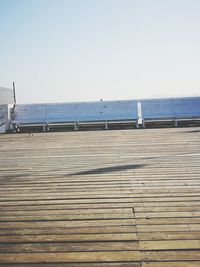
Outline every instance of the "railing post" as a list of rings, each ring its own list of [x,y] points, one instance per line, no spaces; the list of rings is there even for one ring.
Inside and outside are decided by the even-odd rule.
[[[47,124],[43,123],[43,132],[46,132],[46,125]]]
[[[78,125],[78,123],[76,122],[74,122],[74,131],[78,131],[79,130]]]
[[[105,130],[108,130],[109,129],[108,124],[107,120],[106,122],[105,120]]]
[[[140,127],[145,128],[145,123],[142,116],[142,106],[141,102],[137,102],[137,116],[138,118],[136,124],[136,128],[142,128]]]
[[[178,122],[175,118],[174,123],[174,127],[178,127]]]

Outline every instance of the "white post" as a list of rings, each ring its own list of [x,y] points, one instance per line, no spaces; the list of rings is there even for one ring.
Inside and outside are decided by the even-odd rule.
[[[46,132],[46,125],[47,124],[43,123],[43,132]]]
[[[74,122],[74,131],[78,131],[78,123],[76,122]]]
[[[105,130],[106,130],[110,129],[108,127],[108,123],[109,122],[105,121]]]
[[[136,127],[139,128],[142,126],[143,128],[144,126],[144,122],[142,116],[142,106],[141,102],[137,102],[137,114],[138,120],[137,118],[137,123]]]
[[[175,118],[174,123],[174,127],[178,127],[178,122]]]

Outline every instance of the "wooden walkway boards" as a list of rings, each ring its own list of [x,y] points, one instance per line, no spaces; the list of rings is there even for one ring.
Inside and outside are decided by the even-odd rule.
[[[137,130],[49,133],[5,135],[0,135],[0,266],[65,266],[100,267],[104,266],[129,267],[200,267],[200,128],[173,128],[171,129],[153,129]]]

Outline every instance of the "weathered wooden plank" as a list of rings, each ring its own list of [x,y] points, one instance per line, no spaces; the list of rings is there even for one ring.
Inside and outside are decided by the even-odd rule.
[[[100,225],[102,226],[95,226],[91,227],[86,226],[70,227],[59,227],[61,228],[55,227],[45,227],[25,228],[4,228],[0,229],[0,235],[47,235],[52,234],[50,235],[76,234],[96,234],[119,233],[117,234],[124,233],[134,233],[136,232],[136,228],[134,225],[130,226],[116,225],[118,226],[109,226],[103,225],[105,226]]]
[[[68,210],[74,209],[78,210],[83,209],[98,209],[121,208],[132,208],[139,205],[139,206],[143,206],[143,203],[134,203],[112,203],[106,202],[108,203],[102,203],[92,204],[94,203],[86,204],[82,203],[74,204],[69,203],[61,204],[50,204],[49,206],[47,202],[47,204],[43,204],[37,205],[36,203],[33,205],[17,205],[17,203],[13,203],[15,204],[9,206],[5,205],[0,206],[0,210],[3,211],[15,211],[19,210],[24,211],[30,210],[34,211],[35,210],[39,211],[50,210],[55,210],[70,209]]]
[[[102,216],[107,215],[108,215],[112,216],[117,214],[121,216],[125,214],[131,214],[133,217],[133,209],[129,208],[131,209],[123,208],[125,209],[111,209],[107,208],[109,209],[63,209],[55,210],[51,209],[47,210],[40,210],[36,211],[32,210],[20,210],[18,211],[14,210],[10,211],[6,210],[7,211],[1,211],[0,209],[0,217],[3,216],[35,216],[48,215],[48,216],[53,214],[54,215],[80,215],[94,216],[97,214],[98,216],[102,214]]]
[[[1,253],[0,262],[3,263],[13,263],[11,262],[18,263],[46,263],[50,262],[52,263],[56,263],[69,262],[67,263],[76,262],[111,262],[117,262],[122,261],[126,262],[135,261],[139,261],[140,259],[140,253],[137,251],[120,251],[116,252],[82,252],[50,253],[11,253],[13,254],[7,253]]]
[[[185,230],[184,232],[176,231],[166,232],[168,231],[163,231],[146,233],[142,232],[143,233],[137,233],[139,240],[180,240],[185,240],[181,242],[185,242],[186,239],[192,240],[200,240],[200,231],[192,231],[188,229],[187,231]],[[174,228],[173,230],[175,230]],[[200,229],[200,226],[199,227]]]
[[[110,220],[106,219],[108,220],[94,220],[66,221],[37,221],[29,222],[31,221],[23,222],[0,222],[0,228],[13,228],[11,227],[18,228],[28,228],[47,227],[72,227],[91,226],[91,227],[98,226],[106,226],[117,225],[122,226],[129,225],[135,225],[135,223],[134,219],[120,219]]]
[[[128,262],[120,263],[115,262],[115,263],[110,262],[98,263],[92,263],[86,262],[88,263],[58,263],[54,264],[50,263],[34,264],[29,263],[27,264],[19,263],[21,264],[1,264],[0,262],[0,266],[3,267],[56,267],[54,266],[59,267],[108,267],[141,267],[141,263],[137,262],[133,262],[129,263]]]
[[[138,218],[164,218],[172,218],[177,217],[175,218],[181,217],[179,218],[188,217],[200,217],[200,211],[193,211],[181,212],[175,211],[177,212],[168,212],[162,211],[164,212],[151,212],[139,213],[135,213],[135,217]]]
[[[164,240],[160,241],[139,241],[139,245],[141,250],[172,250],[191,249],[200,249],[200,240]]]
[[[17,202],[22,203],[26,201],[32,203],[33,199],[39,202],[43,200],[43,201],[60,200],[64,200],[70,203],[77,202],[92,201],[97,202],[101,201],[105,199],[105,200],[113,202],[121,201],[121,199],[125,199],[128,202],[132,201],[137,202],[141,202],[141,196],[136,197],[135,198],[133,193],[125,194],[117,194],[109,195],[111,194],[103,195],[87,195],[77,196],[76,194],[72,196],[65,193],[63,195],[61,194],[54,195],[48,194],[41,194],[33,195],[29,193],[27,196],[21,195],[21,194],[17,196],[12,195],[8,197],[3,196],[1,197],[0,195],[0,202],[19,201]],[[166,196],[153,198],[151,197],[143,197],[143,202],[165,202],[178,201],[176,202],[185,201],[200,201],[200,196],[196,194],[194,194],[198,196],[182,196],[184,197],[178,196],[174,197]]]
[[[128,198],[112,198],[112,196],[109,197],[111,198],[103,198],[97,199],[99,198],[93,199],[78,199],[78,197],[75,199],[67,199],[65,196],[65,199],[56,199],[52,198],[48,199],[40,200],[39,199],[22,201],[21,200],[5,201],[0,201],[0,205],[5,206],[26,205],[30,206],[31,205],[41,205],[48,204],[46,205],[57,204],[74,204],[78,205],[82,203],[84,204],[111,203],[135,203],[136,201],[137,200],[137,202],[142,202],[142,198],[141,200],[137,198],[137,199],[133,199],[132,197]]]
[[[133,209],[129,208],[121,208],[117,209],[117,208],[100,209],[80,209],[76,208],[78,209],[63,209],[37,210],[38,211],[30,210],[26,210],[28,211],[22,210],[17,210],[7,211],[9,210],[4,211],[0,210],[0,216],[4,215],[9,216],[23,216],[27,215],[36,216],[45,215],[56,214],[65,215],[63,214],[76,215],[83,215],[106,214],[121,214],[119,215],[126,214],[133,214]]]
[[[142,261],[182,261],[200,261],[200,255],[199,250],[183,250],[181,251],[174,250],[170,251],[149,251],[141,252]]]
[[[187,224],[178,224],[158,225],[137,225],[137,231],[140,232],[152,232],[154,233],[158,231],[162,232],[164,231],[168,232],[169,231],[199,231],[200,229],[200,224],[195,224],[189,223]]]
[[[187,212],[187,211],[191,212],[196,211],[200,211],[200,207],[199,205],[197,206],[191,206],[193,207],[187,206],[175,206],[175,205],[171,207],[166,207],[166,205],[163,209],[163,207],[154,207],[153,209],[148,207],[135,207],[134,209],[136,214],[142,212],[142,213],[145,212],[152,212],[150,213],[159,212]]]
[[[143,225],[147,224],[151,225],[156,224],[160,225],[175,224],[192,224],[194,223],[199,224],[200,222],[200,217],[188,217],[178,218],[174,217],[162,218],[151,218],[147,216],[147,217],[143,219],[144,218],[135,218],[137,225]]]
[[[5,195],[7,196],[0,196],[0,201],[19,201],[28,200],[26,201],[33,200],[44,200],[53,199],[57,200],[64,199],[80,200],[89,199],[104,199],[125,198],[132,198],[137,200],[137,196],[135,199],[132,194],[133,193],[113,193],[112,196],[109,194],[102,194],[98,193],[96,194],[92,194],[86,193],[88,194],[83,194],[77,195],[76,193],[72,194],[67,194],[66,192],[62,193],[62,192],[54,194],[52,193],[40,193],[35,194],[31,192],[30,192],[26,194],[15,194],[11,193],[10,195],[8,194]],[[200,200],[199,196],[195,196],[195,199]]]
[[[71,198],[73,199],[77,197],[77,193],[81,198],[96,198],[94,197],[103,198],[109,198],[111,192],[113,197],[129,197],[140,198],[142,194],[136,191],[130,189],[130,181],[125,190],[123,186],[117,187],[111,184],[111,188],[109,190],[108,186],[104,187],[97,188],[97,186],[93,183],[94,188],[89,189],[88,185],[84,190],[84,186],[80,187],[82,190],[78,188],[71,188],[67,185],[67,189],[63,188],[56,188],[53,186],[54,189],[50,188],[43,188],[34,186],[32,189],[23,188],[23,192],[17,192],[18,188],[16,187],[11,190],[11,188],[7,189],[3,188],[0,191],[6,193],[7,198],[11,199],[28,198],[28,200],[30,196],[36,198],[41,197],[45,198],[45,196],[58,198],[57,197],[63,198],[64,195],[67,198]],[[143,198],[148,200],[148,198],[152,199],[152,197],[161,198],[174,197],[172,198],[183,197],[198,197],[200,192],[196,190],[195,192],[188,191],[184,192],[178,191],[180,192],[163,192],[143,193]],[[5,197],[0,196],[0,200],[5,199]],[[34,192],[37,188],[37,193]]]
[[[139,250],[139,246],[138,242],[129,241],[121,242],[105,242],[105,240],[102,241],[104,242],[87,242],[61,243],[27,243],[23,244],[17,243],[18,244],[13,243],[9,244],[0,244],[0,253],[7,252],[12,253],[29,252],[33,253],[40,252],[65,252],[70,251],[74,252],[83,251],[128,251]]]
[[[84,234],[62,235],[27,235],[19,236],[21,235],[14,236],[16,235],[8,236],[0,236],[0,242],[5,243],[26,243],[33,242],[37,243],[48,242],[74,242],[81,241],[79,242],[86,241],[131,241],[129,240],[136,241],[137,237],[136,233],[124,233],[110,234],[106,233],[108,234]]]
[[[133,192],[137,194],[143,192],[145,196],[150,196],[150,194],[158,194],[158,196],[162,194],[161,185],[163,188],[163,193],[167,194],[180,193],[193,193],[188,189],[189,183],[187,187],[184,181],[188,181],[188,176],[185,176],[185,178],[178,179],[177,176],[180,175],[179,172],[175,173],[173,179],[169,177],[166,170],[166,173],[162,173],[162,177],[160,173],[159,179],[162,180],[172,181],[176,181],[176,183],[167,183],[168,187],[162,184],[159,186],[159,180],[157,181],[156,185],[151,183],[143,183],[144,179],[146,181],[153,179],[152,174],[150,179],[147,175],[147,177],[135,178],[135,179],[130,175],[122,180],[122,178],[114,176],[111,180],[110,176],[104,177],[105,178],[98,177],[98,181],[93,178],[89,179],[85,178],[84,180],[78,179],[72,183],[69,179],[65,180],[57,178],[46,180],[44,177],[42,180],[38,180],[38,176],[36,174],[33,180],[28,179],[28,176],[24,181],[20,179],[21,187],[19,181],[19,177],[17,182],[12,180],[12,184],[5,180],[5,182],[2,186],[1,191],[4,189],[9,192],[22,187],[25,191],[37,189],[39,192],[45,190],[61,190],[68,192],[72,192],[76,190],[80,192],[92,192],[93,190],[97,192],[101,191],[113,191],[117,190],[123,192]],[[140,185],[143,184],[143,189],[137,186],[135,189],[133,186],[130,189],[130,178],[132,178],[132,185]],[[192,184],[194,191],[192,192],[199,192],[199,186]],[[195,173],[196,178],[192,180],[197,181],[200,173]],[[11,176],[10,174],[6,174],[1,178],[5,179],[5,176]],[[35,177],[37,177],[37,181],[36,182]],[[183,184],[180,184],[180,180]],[[57,180],[57,182],[54,181]],[[118,183],[115,182],[118,181]]]
[[[158,202],[160,203],[153,202],[147,203],[147,202],[143,204],[143,207],[166,207],[164,206],[168,207],[179,206],[181,207],[185,205],[185,206],[189,206],[190,207],[195,206],[200,204],[200,201],[183,201],[177,202],[173,201],[175,202]],[[134,205],[135,207],[135,202]]]
[[[133,213],[115,214],[101,214],[95,213],[97,214],[85,214],[81,215],[77,214],[67,215],[59,215],[61,214],[55,215],[54,214],[48,215],[27,215],[23,216],[23,215],[16,216],[12,215],[6,216],[4,215],[0,216],[0,222],[25,221],[59,221],[70,220],[68,221],[77,220],[97,220],[116,219],[125,219],[134,218],[134,217]]]
[[[40,200],[39,199],[22,201],[23,200],[16,200],[18,199],[11,201],[0,201],[0,205],[4,206],[8,206],[29,205],[27,206],[34,205],[43,205],[48,204],[46,205],[59,204],[74,204],[78,205],[83,204],[91,204],[118,203],[131,203],[134,207],[136,203],[140,203],[144,206],[160,206],[158,205],[169,206],[171,201],[172,203],[173,201],[172,205],[174,205],[174,201],[178,206],[179,202],[190,202],[190,201],[194,203],[200,203],[200,197],[176,198],[162,199],[158,199],[156,200],[152,198],[149,198],[148,201],[145,201],[141,198],[132,198],[134,197],[126,198],[101,198],[91,199],[93,198],[86,199],[88,198],[82,199],[67,199],[65,196],[65,199],[51,199],[53,198]],[[192,206],[192,203],[187,204]]]
[[[148,262],[142,263],[142,267],[199,267],[200,265],[200,261],[189,261],[185,262],[183,261],[175,262],[169,261],[171,262]]]

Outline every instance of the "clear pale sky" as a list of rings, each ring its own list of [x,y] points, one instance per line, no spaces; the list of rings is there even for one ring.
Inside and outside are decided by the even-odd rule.
[[[80,101],[102,99],[107,100],[178,96],[200,95],[200,0],[194,0],[48,0],[0,0],[0,87],[12,87],[12,81],[16,81],[17,97],[18,103],[51,102]]]

